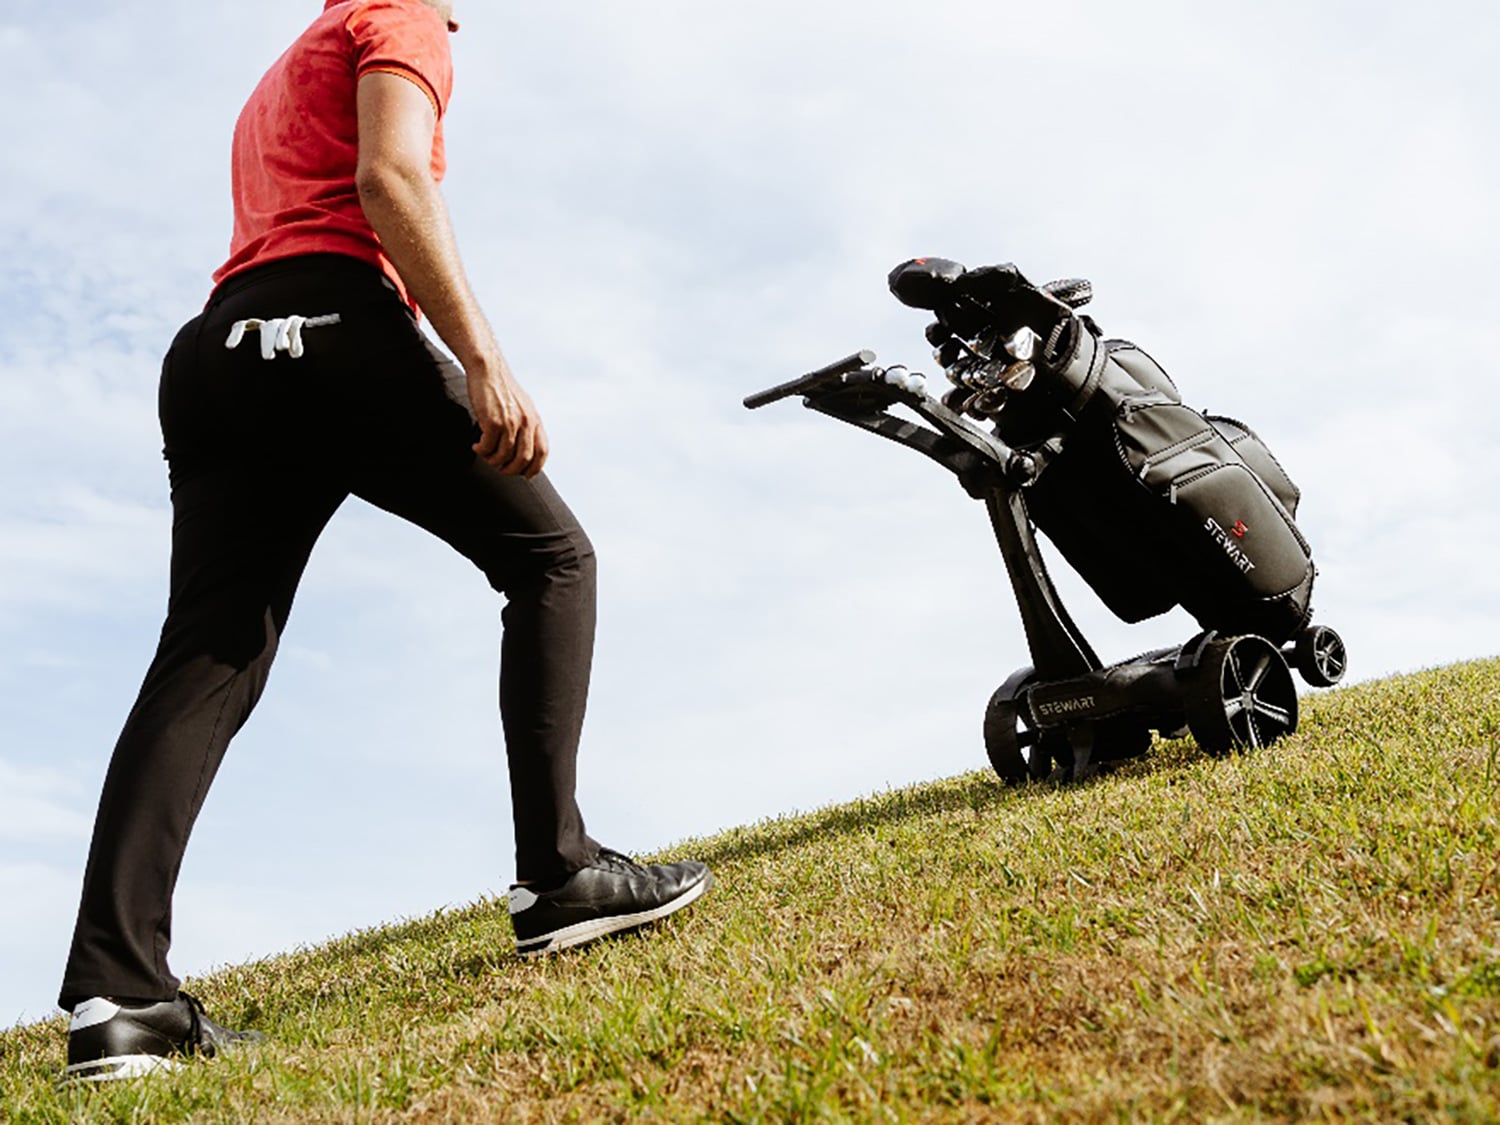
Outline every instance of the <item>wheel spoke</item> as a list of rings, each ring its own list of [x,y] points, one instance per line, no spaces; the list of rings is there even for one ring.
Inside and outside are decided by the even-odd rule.
[[[1330,677],[1338,677],[1344,670],[1344,660],[1340,652],[1340,644],[1332,638],[1324,638],[1318,647],[1316,653],[1316,659],[1319,667]]]
[[[1271,654],[1262,651],[1243,687],[1248,691],[1253,692],[1257,690],[1271,667]]]
[[[1236,690],[1233,694],[1242,694],[1246,689],[1246,684],[1242,673],[1240,655],[1235,649],[1231,648],[1225,657],[1225,665],[1233,681]]]
[[[1226,716],[1231,722],[1243,713],[1245,709],[1242,698],[1236,697],[1225,701],[1225,712]]]
[[[1250,712],[1242,710],[1230,721],[1229,725],[1234,747],[1239,748],[1255,745],[1255,738],[1253,718]]]
[[[1258,726],[1255,720],[1254,714],[1252,711],[1247,717],[1247,725],[1250,737],[1249,742],[1254,749],[1261,749],[1263,745]]]
[[[1267,718],[1278,724],[1283,729],[1289,729],[1292,722],[1290,713],[1288,709],[1277,706],[1262,699],[1258,699],[1254,701],[1253,710],[1254,714]]]

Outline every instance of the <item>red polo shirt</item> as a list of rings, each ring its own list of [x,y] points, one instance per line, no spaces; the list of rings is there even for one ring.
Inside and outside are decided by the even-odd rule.
[[[446,22],[422,0],[327,0],[324,12],[267,72],[243,109],[235,129],[232,151],[234,226],[229,259],[214,273],[214,284],[254,266],[297,255],[332,252],[346,254],[379,266],[405,294],[405,288],[362,210],[355,184],[358,147],[356,88],[359,77],[372,72],[391,72],[409,79],[427,94],[438,116],[431,162],[432,177],[440,181],[446,168],[441,121],[451,96],[453,77]]]

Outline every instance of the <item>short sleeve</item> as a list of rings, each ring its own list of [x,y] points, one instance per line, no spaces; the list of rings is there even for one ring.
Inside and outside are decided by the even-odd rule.
[[[436,10],[420,0],[373,0],[356,6],[344,24],[353,42],[356,78],[375,72],[396,73],[411,80],[427,93],[440,120],[445,113],[452,93],[453,73],[447,25]]]

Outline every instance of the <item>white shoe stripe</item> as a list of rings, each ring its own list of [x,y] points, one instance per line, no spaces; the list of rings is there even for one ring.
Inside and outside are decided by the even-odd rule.
[[[69,1028],[70,1032],[78,1031],[107,1022],[120,1012],[121,1007],[102,997],[94,997],[77,1004],[73,1010]]]
[[[509,889],[508,901],[510,914],[516,914],[530,908],[538,901],[538,896],[527,888],[522,886],[516,886]]]
[[[620,931],[634,928],[665,917],[689,905],[703,895],[711,884],[711,878],[707,876],[674,900],[650,910],[628,915],[619,915],[587,920],[517,943],[518,953],[523,956],[531,956],[560,950]]]
[[[137,1054],[132,1055],[108,1057],[70,1065],[65,1068],[60,1084],[65,1085],[86,1082],[102,1082],[140,1078],[158,1072],[175,1071],[185,1065],[179,1060],[153,1055]]]

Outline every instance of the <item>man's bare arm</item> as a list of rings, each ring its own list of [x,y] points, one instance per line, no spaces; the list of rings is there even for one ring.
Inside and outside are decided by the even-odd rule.
[[[474,450],[486,461],[508,474],[537,475],[547,459],[548,439],[535,406],[515,379],[465,276],[444,200],[429,168],[437,116],[427,96],[416,84],[397,74],[378,72],[361,77],[358,87],[359,152],[356,182],[363,211],[409,291],[465,370],[472,407],[482,435]]]

